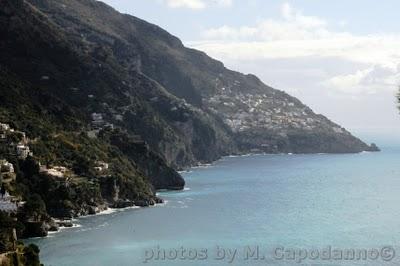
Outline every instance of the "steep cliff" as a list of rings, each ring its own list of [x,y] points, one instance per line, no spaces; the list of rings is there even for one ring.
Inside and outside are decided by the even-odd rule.
[[[63,28],[68,27],[68,33],[94,46],[100,45],[109,52],[115,62],[130,73],[140,73],[157,82],[167,91],[178,98],[183,99],[194,108],[198,108],[200,117],[206,114],[210,117],[204,124],[185,123],[184,130],[179,128],[174,131],[184,138],[193,138],[186,141],[185,146],[186,154],[192,159],[199,161],[209,161],[221,155],[237,151],[244,152],[253,151],[307,153],[317,152],[338,153],[356,152],[372,149],[367,145],[353,136],[343,128],[321,115],[316,114],[298,100],[281,91],[276,90],[264,84],[255,76],[242,74],[225,68],[223,64],[198,51],[184,47],[180,40],[158,27],[132,16],[121,14],[101,2],[86,0],[59,0],[55,1],[37,0],[29,1],[50,17],[53,22]],[[152,136],[143,136],[172,163],[182,164],[180,149],[170,149],[163,139]],[[154,104],[159,105],[155,92],[150,99],[154,99]],[[156,106],[156,111],[164,112]],[[133,121],[126,120],[128,125]]]
[[[225,154],[255,152],[292,152],[296,153],[325,152],[357,152],[370,149],[367,145],[336,124],[324,117],[315,113],[296,99],[281,91],[276,90],[264,84],[256,76],[243,74],[226,69],[223,64],[198,51],[184,47],[180,40],[158,27],[132,16],[121,14],[101,2],[90,0],[22,0],[17,1],[23,8],[12,11],[12,7],[5,8],[2,29],[6,42],[2,42],[2,62],[12,71],[35,85],[44,88],[81,112],[88,122],[90,113],[101,113],[107,121],[125,129],[130,135],[138,135],[149,144],[150,148],[163,157],[169,165],[178,168],[201,162],[210,162]],[[23,9],[26,14],[21,16]]]
[[[286,153],[342,153],[378,150],[376,146],[369,146],[338,125],[321,115],[316,114],[294,97],[265,85],[257,77],[232,71],[202,52],[186,48],[180,40],[158,27],[132,16],[119,13],[102,2],[91,0],[0,0],[0,124],[0,159],[7,159],[15,168],[15,179],[6,184],[7,189],[16,199],[28,202],[19,210],[18,219],[23,226],[6,231],[1,235],[7,254],[0,257],[10,263],[32,259],[36,266],[38,249],[21,246],[10,252],[10,245],[15,245],[15,233],[22,237],[43,236],[50,230],[56,229],[52,217],[67,218],[96,213],[107,207],[147,206],[162,202],[154,195],[157,189],[183,189],[185,182],[176,170],[201,163],[207,163],[229,154],[240,154],[252,152]]]
[[[4,212],[0,211],[0,225],[1,223],[0,232],[0,265],[5,266],[40,266],[39,253],[40,252],[38,247],[34,245],[25,246],[23,243],[17,241],[16,229],[19,225],[17,219],[11,214]]]
[[[119,121],[115,108],[121,108],[133,122],[139,121],[138,127],[149,134],[162,134],[170,145],[176,137],[166,122],[158,118],[159,116],[141,95],[137,95],[133,84],[124,84],[124,71],[101,61],[92,56],[81,51],[80,43],[66,37],[61,29],[56,26],[44,15],[31,5],[23,1],[3,1],[0,13],[0,30],[2,37],[0,41],[0,80],[1,84],[0,97],[2,104],[0,108],[0,122],[11,124],[14,128],[26,132],[29,139],[35,139],[32,146],[35,157],[44,164],[60,164],[73,169],[84,163],[93,168],[96,161],[110,161],[112,170],[125,176],[129,175],[146,183],[149,178],[161,181],[167,186],[183,188],[184,180],[175,172],[177,183],[169,183],[168,176],[158,175],[147,177],[142,173],[151,169],[137,169],[134,160],[101,138],[88,137],[93,129],[92,113],[102,113],[108,123],[96,128],[97,133],[104,129],[114,121],[116,127],[125,125],[123,121]],[[158,154],[154,154],[160,167],[168,167],[167,162]],[[94,176],[93,172],[83,171],[84,176]],[[139,73],[137,79],[128,82],[140,81]],[[140,152],[148,152],[147,148]]]

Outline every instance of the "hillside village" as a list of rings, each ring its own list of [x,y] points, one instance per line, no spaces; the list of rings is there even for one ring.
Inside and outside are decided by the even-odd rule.
[[[250,129],[261,128],[284,133],[290,130],[294,130],[299,129],[311,131],[318,128],[324,127],[331,128],[330,124],[326,123],[326,118],[315,114],[307,107],[296,102],[291,102],[284,98],[274,96],[275,92],[270,95],[266,93],[263,94],[249,93],[247,89],[242,89],[239,81],[235,81],[232,85],[224,87],[217,88],[216,93],[207,100],[207,105],[210,110],[221,116],[226,124],[235,132],[242,132]],[[346,133],[345,129],[339,126],[332,128],[337,133]]]
[[[92,138],[96,138],[101,129],[114,129],[114,125],[112,123],[106,122],[104,118],[104,114],[100,113],[92,113],[91,116],[91,128],[88,132],[88,136]]]
[[[6,148],[6,154],[13,155],[19,159],[25,159],[29,156],[32,156],[32,153],[29,148],[28,144],[29,140],[26,136],[25,132],[18,131],[11,128],[9,124],[0,123],[0,141],[3,147]]]
[[[30,149],[28,145],[30,140],[26,136],[25,132],[18,131],[10,127],[10,124],[0,123],[0,144],[1,154],[7,157],[0,158],[0,184],[2,188],[8,188],[12,182],[16,180],[16,175],[14,167],[12,163],[7,160],[11,159],[20,160],[25,160],[29,156],[34,156]],[[13,197],[12,198],[6,190],[4,195],[2,192],[0,203],[0,211],[13,212],[17,211],[17,202],[18,200]]]
[[[34,156],[29,145],[32,141],[27,137],[25,132],[16,130],[10,127],[10,125],[5,123],[0,123],[0,144],[1,152],[9,157],[24,161],[28,156]],[[115,125],[104,121],[102,113],[93,113],[92,115],[91,130],[88,131],[88,135],[91,136],[96,137],[100,130],[105,129],[113,129]],[[40,166],[41,171],[55,177],[64,177],[70,170],[62,166],[54,166],[50,167],[45,165]],[[10,174],[15,172],[13,165],[4,158],[0,158],[0,164],[2,177],[15,176]],[[108,163],[99,161],[94,168],[98,172],[103,172],[108,169]]]
[[[11,183],[16,180],[16,172],[13,163],[9,161],[24,160],[34,155],[29,146],[33,141],[28,138],[25,132],[16,130],[6,123],[0,123],[0,153],[3,157],[0,157],[0,186],[6,187],[6,192],[0,201],[0,211],[13,212],[17,209],[17,204],[20,200],[13,197],[7,191]],[[43,165],[39,163],[40,168],[39,172],[53,178],[62,184],[68,185],[72,178],[76,177],[73,171],[64,166],[52,165]],[[109,164],[102,161],[97,161],[93,168],[96,174],[100,176],[107,174],[107,170],[109,169]],[[99,119],[94,119],[93,123],[97,132],[102,128],[111,126],[107,123],[104,122],[99,114],[98,116],[92,116]]]

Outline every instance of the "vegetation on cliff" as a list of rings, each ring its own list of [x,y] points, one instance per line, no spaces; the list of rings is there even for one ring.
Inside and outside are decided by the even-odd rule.
[[[0,160],[6,167],[0,181],[9,194],[12,208],[0,213],[0,265],[40,265],[37,246],[25,246],[16,239],[37,236],[46,236],[49,231],[57,230],[59,225],[53,218],[69,218],[96,213],[108,207],[147,206],[163,202],[155,196],[156,189],[183,189],[185,182],[176,169],[213,161],[224,155],[254,152],[358,152],[364,150],[377,150],[376,146],[370,147],[341,127],[313,111],[296,99],[264,84],[257,77],[232,71],[203,53],[184,47],[180,40],[158,27],[132,16],[121,14],[102,2],[91,0],[2,0],[0,11],[0,124]]]
[[[155,197],[155,189],[182,189],[185,184],[177,169],[215,160],[224,155],[254,152],[356,152],[373,149],[341,127],[313,111],[296,99],[264,84],[256,76],[243,74],[226,69],[222,63],[210,58],[204,53],[184,47],[180,40],[160,28],[132,16],[121,14],[101,2],[92,0],[3,0],[0,12],[0,121],[16,131],[8,131],[0,146],[0,155],[14,166],[16,178],[7,184],[7,189],[15,198],[26,202],[18,217],[25,227],[17,230],[18,234],[25,237],[46,234],[53,226],[51,216],[63,218],[95,213],[108,206],[126,206],[135,203],[141,206],[153,205],[160,200]],[[20,159],[14,152],[19,149],[26,154]]]
[[[17,241],[16,228],[20,228],[23,225],[17,221],[16,217],[12,217],[10,214],[0,211],[0,265],[5,266],[40,266],[39,256],[40,250],[36,245],[31,244],[26,246],[21,242]]]

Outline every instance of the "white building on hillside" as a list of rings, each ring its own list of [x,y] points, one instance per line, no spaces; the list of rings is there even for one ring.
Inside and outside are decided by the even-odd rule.
[[[20,144],[16,146],[16,153],[18,158],[21,159],[25,160],[28,156],[32,156],[32,152],[31,152],[29,147],[25,145],[21,144]]]

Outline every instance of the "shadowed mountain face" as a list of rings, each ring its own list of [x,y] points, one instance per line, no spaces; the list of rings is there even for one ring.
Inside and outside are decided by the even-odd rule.
[[[264,84],[255,76],[242,74],[225,68],[223,64],[196,50],[185,48],[180,40],[158,27],[132,16],[121,14],[103,3],[92,0],[2,0],[0,31],[2,37],[0,41],[1,53],[0,58],[1,66],[28,83],[45,91],[79,113],[83,125],[90,124],[90,113],[100,113],[106,121],[124,129],[129,135],[138,135],[148,143],[151,150],[161,155],[168,164],[176,168],[187,166],[199,162],[209,162],[227,154],[252,152],[335,153],[359,152],[371,148],[332,121],[314,112],[298,100],[281,91],[276,90]]]
[[[242,154],[251,152],[288,153],[344,153],[377,150],[376,146],[370,147],[338,125],[315,113],[297,99],[264,84],[255,76],[242,74],[225,68],[223,64],[196,50],[185,48],[180,40],[160,28],[132,16],[121,14],[103,3],[92,0],[0,0],[0,144],[0,160],[5,159],[13,164],[13,180],[6,184],[10,194],[26,203],[18,215],[18,221],[26,226],[17,228],[17,236],[44,236],[55,225],[50,216],[64,218],[97,213],[107,207],[147,206],[162,202],[155,195],[156,189],[183,189],[185,182],[176,170],[200,163],[207,163],[229,154]],[[33,157],[18,158],[18,147],[33,152]],[[15,242],[15,225],[10,225],[10,230],[4,236]]]
[[[186,153],[184,161],[209,161],[222,154],[253,151],[276,152],[357,152],[370,149],[367,145],[352,136],[349,132],[320,115],[317,115],[299,101],[283,92],[268,87],[253,75],[246,75],[226,69],[221,62],[214,60],[203,53],[183,46],[180,40],[160,28],[132,16],[121,14],[102,3],[87,0],[73,1],[60,0],[54,1],[30,0],[39,10],[48,16],[51,21],[66,31],[69,36],[73,36],[93,47],[100,46],[109,52],[109,60],[115,60],[115,64],[124,69],[130,77],[134,73],[139,73],[156,82],[170,94],[184,100],[191,108],[195,108],[200,116],[208,116],[204,129],[197,131],[195,126],[186,124],[186,131],[178,127],[178,131],[185,136],[196,137],[185,143],[183,150],[170,148],[159,139],[147,139],[158,150],[165,155],[168,161],[172,163],[180,161],[179,154]],[[152,107],[160,105],[155,95],[151,102]],[[173,107],[169,111],[177,109]],[[197,139],[196,133],[200,134]]]

